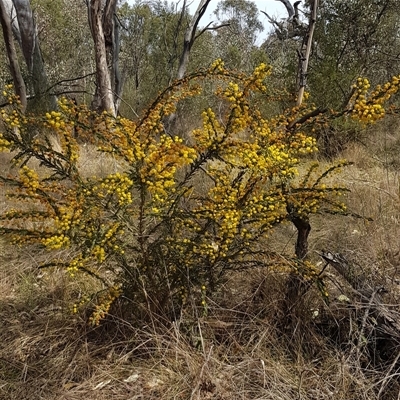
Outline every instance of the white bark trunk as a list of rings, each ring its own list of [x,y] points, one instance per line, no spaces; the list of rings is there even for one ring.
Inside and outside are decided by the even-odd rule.
[[[189,24],[185,32],[183,49],[181,55],[177,73],[177,79],[182,79],[186,72],[188,66],[191,48],[196,38],[196,32],[198,24],[200,20],[204,14],[211,0],[201,0],[198,7]]]
[[[96,79],[97,87],[96,94],[98,98],[98,106],[100,111],[106,111],[115,116],[116,112],[114,101],[114,95],[109,71],[107,63],[107,58],[106,45],[103,27],[103,20],[102,18],[103,14],[101,6],[101,0],[90,0],[89,14],[92,37],[93,37],[95,52],[96,74]]]
[[[299,88],[296,105],[298,106],[302,104],[305,89],[307,80],[307,76],[308,66],[313,40],[313,36],[315,28],[316,20],[317,16],[318,0],[314,0],[312,8],[311,13],[308,30],[308,34],[306,47],[305,54],[301,54],[300,66],[299,71]]]
[[[10,69],[13,80],[15,93],[19,96],[21,103],[22,112],[25,112],[27,104],[27,100],[25,83],[22,77],[17,55],[13,40],[13,36],[10,17],[7,11],[3,0],[0,0],[0,22],[2,26],[4,39],[8,58],[10,65]]]

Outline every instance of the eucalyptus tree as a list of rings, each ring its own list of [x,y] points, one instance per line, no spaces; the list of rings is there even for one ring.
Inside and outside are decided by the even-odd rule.
[[[264,29],[259,17],[259,12],[255,3],[247,0],[221,0],[218,4],[214,13],[219,23],[224,25],[217,32],[215,38],[215,53],[218,58],[222,58],[228,67],[249,70],[253,69],[254,65],[253,60],[259,61],[259,57],[261,52],[256,44],[259,35]]]
[[[121,95],[121,85],[118,62],[119,54],[119,27],[116,15],[117,0],[87,0],[89,26],[93,38],[96,69],[96,92],[93,101],[93,108],[102,111],[107,111],[116,116],[118,106],[117,100]]]
[[[151,74],[151,67],[149,63],[153,18],[153,12],[150,5],[142,2],[137,2],[132,5],[126,3],[121,6],[119,10],[119,19],[121,23],[121,43],[122,47],[121,58],[121,72],[125,82],[125,94],[129,99],[130,104],[136,111],[142,107],[143,103],[148,101],[145,89],[141,90],[147,79]],[[125,104],[122,104],[123,109]]]
[[[177,4],[160,1],[144,2],[139,0],[132,4],[125,3],[118,9],[118,15],[121,26],[121,73],[125,80],[125,101],[122,105],[124,112],[129,114],[133,111],[138,113],[151,102],[161,89],[169,84],[175,79],[179,57],[179,52],[183,43],[184,27],[188,17],[186,13],[182,13]]]
[[[24,82],[19,64],[17,52],[14,44],[11,23],[6,7],[3,1],[0,1],[0,21],[2,28],[5,45],[6,50],[9,62],[10,70],[12,77],[16,93],[20,98],[22,110],[25,111],[27,104],[27,99],[25,82]]]
[[[177,2],[154,1],[150,2],[139,0],[132,4],[125,3],[119,8],[118,13],[121,24],[121,69],[124,76],[126,89],[124,97],[127,104],[121,105],[125,113],[132,113],[131,106],[137,114],[166,86],[170,85],[174,80],[183,78],[188,70],[209,65],[215,58],[211,49],[213,45],[210,30],[216,29],[210,25],[200,28],[199,23],[211,0],[200,0],[194,15],[190,15],[187,1]],[[174,118],[170,117],[169,123]]]
[[[13,60],[13,64],[14,76],[16,72],[16,64],[17,60],[10,44],[11,40],[7,26],[10,25],[13,34],[21,49],[28,72],[27,85],[29,94],[33,100],[29,103],[32,108],[41,108],[52,109],[56,107],[55,97],[48,93],[48,80],[40,47],[36,23],[29,0],[1,0],[2,4],[2,19],[3,33],[5,27],[8,32],[4,36],[9,45],[7,46],[8,58]],[[17,90],[17,94],[21,95],[21,85],[19,82]]]
[[[337,107],[347,102],[351,95],[351,86],[359,75],[368,75],[373,83],[385,80],[398,73],[400,58],[400,38],[398,34],[400,27],[400,11],[396,0],[319,0],[315,16],[311,15],[316,1],[292,2],[288,0],[276,0],[283,3],[287,10],[288,17],[279,22],[264,12],[273,26],[273,32],[263,46],[272,60],[279,60],[278,52],[283,48],[288,49],[282,62],[283,69],[280,70],[287,80],[298,70],[299,55],[304,56],[301,47],[309,31],[310,22],[315,21],[314,39],[310,41],[310,56],[308,72],[306,71],[307,85],[319,105],[329,107]]]
[[[358,76],[368,76],[373,84],[379,83],[398,74],[400,65],[400,38],[398,34],[400,27],[400,11],[397,0],[351,0],[347,1],[337,0],[326,0],[321,3],[318,17],[319,21],[316,26],[312,77],[310,77],[310,86],[319,96],[318,100],[332,106],[346,102],[351,94],[351,85]],[[326,87],[324,91],[318,90],[320,86]]]
[[[199,32],[196,32],[200,21],[203,16],[204,15],[211,0],[201,0],[193,16],[189,20],[185,32],[184,37],[183,46],[180,57],[179,64],[176,75],[177,79],[182,79],[184,76],[188,67],[190,54],[193,45],[196,39],[210,27],[207,26]],[[184,0],[182,10],[184,10],[186,6],[186,0]]]
[[[32,0],[32,7],[35,14],[37,27],[41,45],[41,49],[50,85],[50,92],[57,96],[66,96],[73,97],[79,103],[88,103],[92,101],[95,90],[95,61],[93,55],[93,43],[88,22],[87,7],[83,1],[70,2],[69,0]]]

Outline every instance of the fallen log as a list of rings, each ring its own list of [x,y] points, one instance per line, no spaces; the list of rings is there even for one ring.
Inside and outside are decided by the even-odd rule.
[[[400,318],[399,305],[385,303],[383,297],[390,292],[386,286],[378,285],[374,286],[374,282],[356,265],[350,262],[342,254],[323,251],[318,253],[343,279],[350,287],[354,299],[350,301],[353,309],[361,312],[358,318],[358,334],[355,345],[351,352],[356,354],[358,362],[365,351],[384,353],[384,360],[382,360],[382,354],[377,358],[389,366],[391,370],[400,368]]]

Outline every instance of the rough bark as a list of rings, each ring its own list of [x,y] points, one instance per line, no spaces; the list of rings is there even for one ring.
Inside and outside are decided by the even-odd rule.
[[[10,66],[10,71],[13,79],[15,94],[20,97],[22,111],[25,112],[27,104],[26,86],[22,76],[20,68],[16,51],[13,40],[13,34],[12,30],[10,17],[6,9],[4,2],[0,0],[0,22],[2,27],[3,33],[7,54],[9,60]]]
[[[120,26],[116,16],[117,6],[117,0],[108,0],[105,5],[102,21],[103,21],[103,27],[106,47],[107,63],[110,67],[110,77],[114,95],[114,105],[117,113],[118,111],[118,106],[122,92],[122,88],[123,84],[119,67],[120,37],[119,30]]]
[[[35,46],[35,32],[36,28],[34,22],[32,11],[28,0],[12,0],[15,8],[19,29],[19,34],[21,42],[20,44],[25,61],[29,71],[32,71],[34,59],[33,55]]]
[[[34,49],[33,54],[33,63],[31,73],[32,85],[34,90],[35,96],[33,104],[34,104],[34,108],[45,109],[49,109],[53,110],[57,108],[57,104],[56,97],[48,93],[48,89],[49,85],[44,62],[40,48],[38,40],[36,40]]]
[[[261,11],[269,20],[274,27],[277,37],[282,40],[297,37],[303,37],[301,49],[297,50],[299,60],[299,64],[297,74],[297,88],[296,105],[298,106],[302,104],[305,88],[307,84],[308,65],[312,47],[318,7],[318,0],[314,0],[310,2],[310,7],[311,11],[308,25],[303,24],[300,20],[298,7],[301,1],[297,1],[292,5],[289,0],[275,0],[282,3],[287,10],[288,16],[286,23],[279,22],[272,18],[265,12]]]

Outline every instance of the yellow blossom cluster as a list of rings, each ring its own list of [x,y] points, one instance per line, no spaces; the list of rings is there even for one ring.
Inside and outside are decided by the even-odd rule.
[[[145,157],[145,149],[148,138],[142,137],[135,122],[125,118],[117,117],[115,120],[108,116],[107,119],[107,131],[100,133],[104,138],[98,146],[98,151],[105,153],[110,153],[114,155],[117,155],[123,159],[127,163],[132,164],[141,160]],[[108,136],[104,133],[112,133],[112,140],[108,140]]]
[[[83,268],[86,260],[82,257],[82,254],[80,254],[77,256],[69,262],[67,267],[67,271],[71,277],[74,277],[79,270]]]
[[[384,109],[380,103],[373,104],[367,97],[367,93],[370,87],[369,79],[363,78],[358,78],[357,82],[354,88],[356,89],[356,96],[352,114],[353,118],[357,119],[364,123],[371,123],[383,117],[385,113]]]
[[[208,108],[201,113],[202,117],[203,125],[202,129],[196,129],[192,131],[192,135],[195,137],[198,147],[200,151],[204,151],[207,149],[215,150],[219,143],[223,142],[224,136],[224,129],[218,121],[214,112],[211,108]]]
[[[2,119],[6,125],[7,124],[10,128],[21,128],[21,125],[27,123],[27,118],[20,113],[17,109],[9,110],[3,110],[5,109],[1,110],[1,115]]]
[[[20,105],[20,101],[13,91],[14,86],[11,84],[7,84],[9,85],[5,85],[2,94],[9,104],[16,104]]]
[[[52,249],[54,250],[59,249],[70,246],[70,238],[67,236],[63,234],[58,234],[60,235],[54,235],[48,238],[42,240],[43,245],[47,247],[48,249]]]
[[[92,251],[93,256],[96,258],[99,263],[103,263],[105,261],[106,257],[106,252],[105,248],[99,245],[95,245]]]
[[[48,112],[43,116],[36,116],[26,115],[22,112],[19,101],[13,97],[9,108],[1,110],[1,118],[6,127],[7,135],[2,137],[2,143],[0,143],[0,150],[5,150],[12,147],[17,148],[27,142],[31,142],[32,148],[35,152],[41,153],[41,157],[40,161],[46,163],[46,159],[51,157],[53,163],[56,160],[64,164],[68,159],[70,165],[75,163],[78,158],[78,154],[79,148],[73,136],[75,135],[75,114],[68,108],[66,99],[59,102],[62,111],[56,111]],[[57,139],[61,146],[64,153],[62,158],[51,152],[52,148],[51,141],[48,139],[52,136]]]
[[[231,105],[228,116],[222,122],[210,108],[202,112],[203,126],[193,131],[200,160],[209,155],[210,161],[204,170],[212,183],[206,194],[198,195],[191,189],[186,192],[188,200],[192,199],[193,206],[190,210],[193,220],[186,219],[183,223],[180,216],[176,222],[176,232],[166,238],[169,247],[180,260],[171,270],[179,270],[177,265],[184,265],[194,271],[198,269],[200,263],[215,265],[247,253],[260,236],[264,235],[277,224],[288,219],[287,203],[292,202],[304,216],[321,210],[321,203],[327,204],[339,191],[335,192],[321,184],[308,190],[313,196],[305,196],[293,186],[292,190],[281,190],[281,186],[286,187],[298,173],[296,168],[303,156],[317,151],[316,139],[296,129],[291,132],[284,131],[290,118],[280,117],[271,122],[261,117],[260,113],[251,109],[246,88],[236,82],[227,84],[223,90],[218,90],[218,95],[224,97]],[[249,128],[247,139],[243,141],[244,131]],[[250,79],[243,84],[249,85]],[[305,206],[309,200],[310,205]]]
[[[225,97],[231,104],[231,111],[230,118],[228,122],[232,131],[239,131],[243,129],[248,125],[249,121],[249,107],[243,91],[240,89],[238,84],[230,82],[227,87],[223,93]]]
[[[58,103],[60,111],[53,111],[45,113],[45,118],[43,122],[43,125],[48,128],[52,135],[58,139],[64,154],[71,164],[75,164],[79,157],[79,147],[77,141],[78,134],[77,129],[78,121],[75,120],[79,117],[73,103],[65,99],[61,99]]]
[[[322,211],[324,207],[332,213],[342,214],[346,212],[347,208],[346,204],[341,200],[342,196],[349,190],[344,187],[336,186],[329,186],[322,182],[326,177],[338,171],[344,166],[350,165],[343,161],[329,167],[324,171],[320,171],[318,163],[311,163],[308,171],[301,181],[297,184],[293,183],[288,191],[286,195],[288,204],[290,204],[291,212],[298,217],[307,217],[311,214],[315,214]]]
[[[224,64],[223,60],[219,58],[212,63],[210,67],[211,70],[216,70],[220,72],[222,72],[226,69],[224,69]]]
[[[313,136],[308,136],[302,132],[298,132],[293,135],[292,136],[290,142],[290,149],[299,153],[297,154],[310,154],[314,153],[318,151],[317,146],[316,140]]]
[[[197,211],[202,213],[205,218],[210,218],[213,220],[218,222],[219,234],[224,240],[230,242],[236,236],[241,218],[241,211],[237,204],[240,197],[240,187],[229,186],[232,182],[229,176],[222,173],[222,171],[213,171],[213,176],[215,180],[215,186],[209,190],[208,195],[209,201],[201,205]]]
[[[110,200],[110,196],[115,196],[119,206],[123,206],[128,205],[132,203],[132,195],[131,190],[133,185],[133,181],[129,177],[124,174],[118,172],[110,175],[96,183],[91,189],[86,189],[85,194],[95,194],[98,198],[103,199]]]
[[[190,229],[195,238],[192,242],[186,238],[181,244],[178,251],[185,253],[185,244],[189,244],[192,252],[201,257],[206,257],[209,262],[216,262],[221,259],[228,258],[242,246],[249,246],[249,241],[270,229],[274,225],[283,219],[286,214],[283,195],[277,194],[268,195],[262,192],[262,185],[257,185],[259,177],[241,173],[237,168],[214,164],[214,166],[208,168],[208,172],[213,179],[214,183],[213,187],[208,191],[206,199],[200,197],[197,207],[192,210],[196,217],[197,224],[186,223],[183,228],[186,235]],[[202,219],[205,225],[212,223],[214,227],[212,234],[199,228],[199,224]],[[188,264],[199,262],[195,258]]]
[[[271,67],[264,63],[259,64],[254,70],[252,75],[250,76],[248,80],[249,84],[249,88],[257,90],[261,92],[266,92],[267,88],[265,84],[265,80],[271,73]]]
[[[4,137],[0,132],[0,152],[6,152],[10,151],[11,146],[11,142],[4,138]]]
[[[272,228],[275,224],[283,219],[286,215],[285,200],[284,196],[279,190],[274,193],[270,193],[256,192],[256,190],[250,198],[246,201],[245,208],[245,215],[249,221],[259,220],[262,225],[266,225],[268,228]]]
[[[59,112],[53,111],[45,114],[46,118],[46,121],[49,127],[52,127],[58,130],[65,127],[65,123],[63,119],[62,118],[62,114]]]
[[[296,131],[288,135],[278,131],[286,125],[280,121],[275,122],[264,119],[257,110],[250,109],[249,96],[249,90],[265,90],[265,77],[270,73],[270,69],[265,64],[261,64],[249,78],[243,80],[243,88],[236,82],[229,82],[224,90],[218,90],[218,94],[227,100],[231,105],[229,113],[225,123],[221,124],[212,109],[205,110],[202,115],[203,119],[203,128],[192,131],[200,150],[209,149],[217,152],[226,161],[235,166],[249,168],[266,177],[278,176],[284,178],[293,177],[297,172],[296,166],[299,162],[302,154],[310,154],[317,151],[316,139],[303,133]],[[242,140],[243,133],[246,129],[251,129],[248,140]]]
[[[118,285],[114,285],[104,291],[98,295],[98,300],[95,309],[91,315],[89,320],[90,324],[96,326],[100,324],[100,323],[105,317],[109,311],[111,306],[114,302],[122,293],[121,287]]]
[[[98,233],[97,243],[91,251],[91,254],[101,263],[105,261],[107,251],[111,249],[118,252],[118,253],[123,254],[123,249],[120,249],[117,243],[119,236],[124,234],[124,230],[121,228],[121,224],[117,221],[106,226],[102,224]]]
[[[72,312],[73,314],[77,314],[80,308],[81,308],[90,303],[90,298],[88,295],[82,294],[80,297],[80,298],[79,302],[73,304],[72,307]]]
[[[60,206],[58,210],[59,214],[53,217],[54,227],[54,233],[50,236],[42,239],[42,244],[49,249],[58,249],[71,246],[71,242],[70,238],[72,229],[78,227],[81,223],[81,218],[83,211],[81,208],[64,207]]]
[[[370,85],[368,78],[358,78],[356,83],[354,86],[354,94],[351,101],[354,103],[352,110],[352,117],[366,124],[374,122],[381,119],[385,116],[385,110],[384,105],[392,96],[398,92],[400,85],[400,76],[394,76],[391,81],[386,83],[383,85],[378,85],[375,90],[369,93]]]
[[[194,255],[197,255],[200,259],[204,259],[211,263],[215,263],[219,256],[226,257],[226,253],[228,250],[228,244],[221,240],[219,241],[213,241],[210,235],[206,235],[205,240],[204,241],[200,241],[193,246],[193,251]],[[196,266],[198,259],[193,261],[193,265]],[[218,243],[221,241],[222,243]]]
[[[26,165],[24,165],[19,171],[21,188],[22,187],[25,191],[25,193],[29,196],[33,197],[36,196],[36,192],[40,185],[39,178],[37,172]]]
[[[179,168],[189,165],[197,158],[197,153],[194,148],[186,146],[181,138],[177,137],[172,138],[166,135],[162,135],[159,141],[155,141],[148,145],[146,155],[142,161],[143,165],[139,171],[141,182],[147,186],[149,191],[152,194],[154,203],[162,203],[166,200],[170,193],[173,193],[173,189],[176,184],[176,180],[175,176]],[[158,210],[157,206],[153,210],[156,214]]]
[[[146,133],[147,139],[150,133],[153,135],[162,134],[164,131],[163,118],[176,112],[176,106],[177,102],[182,100],[187,97],[195,96],[201,93],[201,87],[198,85],[186,85],[184,90],[179,89],[180,84],[187,84],[186,79],[183,80],[174,84],[162,92],[158,97],[154,103],[150,106],[145,115],[138,123],[138,127],[141,131]]]

